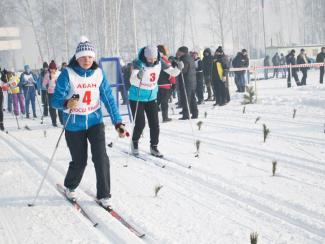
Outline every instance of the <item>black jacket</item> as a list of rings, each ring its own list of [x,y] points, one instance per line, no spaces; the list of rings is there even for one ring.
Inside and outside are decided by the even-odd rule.
[[[275,54],[272,58],[272,62],[274,66],[276,66],[280,65],[280,56],[277,54]]]
[[[223,71],[223,77],[228,77],[229,67],[229,61],[227,56],[223,54],[224,55],[218,56],[217,55],[213,61],[212,70],[212,80],[215,81],[222,81],[222,80],[221,73],[220,75],[217,68],[217,64],[220,63],[222,67]]]
[[[321,52],[317,55],[316,60],[316,62],[319,63],[321,63],[325,61],[325,53]]]
[[[213,58],[211,51],[211,49],[210,48],[206,48],[203,53],[203,57],[204,56],[202,60],[203,69],[203,73],[205,77],[210,76],[211,76],[211,74]]]
[[[179,59],[184,63],[184,67],[182,71],[182,74],[178,76],[178,81],[180,86],[183,87],[183,84],[182,77],[184,77],[184,81],[186,90],[190,91],[191,90],[195,90],[196,88],[197,83],[196,78],[196,74],[195,63],[193,59],[189,54],[185,54]]]
[[[249,65],[249,59],[247,55],[243,55],[242,52],[238,52],[235,58],[233,59],[232,64],[233,67],[236,68],[248,67]]]
[[[289,64],[294,65],[296,64],[296,59],[294,54],[292,53],[288,53],[290,54],[286,55],[286,61],[287,65],[291,65]]]

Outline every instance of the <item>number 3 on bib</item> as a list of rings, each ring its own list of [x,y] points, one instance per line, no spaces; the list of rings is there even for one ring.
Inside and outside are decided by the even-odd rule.
[[[91,91],[86,91],[83,98],[82,102],[87,104],[88,106],[91,102]]]
[[[150,81],[153,82],[155,81],[156,77],[156,73],[150,73]]]

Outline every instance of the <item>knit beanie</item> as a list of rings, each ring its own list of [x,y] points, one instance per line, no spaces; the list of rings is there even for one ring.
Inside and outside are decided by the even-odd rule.
[[[144,56],[147,58],[157,58],[158,54],[158,48],[155,46],[146,46],[144,49]]]
[[[57,67],[57,66],[54,60],[53,59],[49,65],[49,69],[55,69],[56,71]]]
[[[84,36],[82,36],[78,45],[76,49],[75,55],[76,59],[77,59],[84,56],[89,56],[95,58],[95,48],[93,44],[89,42],[88,38]]]
[[[184,53],[184,54],[188,54],[188,48],[185,46],[183,46],[179,48],[178,51]]]
[[[219,46],[216,50],[215,52],[223,53],[223,51],[222,46]]]

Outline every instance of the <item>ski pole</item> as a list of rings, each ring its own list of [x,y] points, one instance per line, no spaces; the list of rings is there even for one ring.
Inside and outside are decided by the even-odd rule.
[[[142,83],[142,81],[141,79],[139,85],[137,95],[136,107],[134,115],[134,117],[132,113],[132,124],[131,122],[132,134],[130,136],[130,150],[128,154],[126,162],[124,166],[125,167],[129,166],[128,165],[129,160],[130,156],[130,155],[132,152],[132,145],[133,141],[132,140],[134,132],[136,119],[137,117],[139,103],[140,91]]]
[[[42,114],[41,119],[41,124],[43,124],[44,118],[44,110],[42,110],[38,97],[37,93],[36,95],[36,99],[41,113]]]
[[[184,77],[182,72],[181,71],[182,82],[185,96],[186,102],[188,113],[189,118],[189,122],[192,132],[194,142],[194,146],[196,147],[196,143],[197,143],[196,137],[193,127],[190,114],[190,110],[188,98],[185,86]],[[194,156],[198,157],[199,155],[199,151],[197,148],[196,155]],[[185,116],[185,114],[182,115]]]
[[[61,132],[55,147],[49,162],[43,177],[41,182],[39,186],[35,196],[31,204],[30,202],[28,205],[30,207],[34,206],[35,203],[38,198],[38,197],[43,185],[49,170],[54,160],[54,157],[58,148],[60,141],[67,125],[71,115],[71,109],[70,109],[68,117],[66,122]],[[79,95],[77,94],[72,96],[72,99],[79,99]]]

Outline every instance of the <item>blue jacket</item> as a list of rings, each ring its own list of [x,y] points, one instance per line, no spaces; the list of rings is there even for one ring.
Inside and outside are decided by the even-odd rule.
[[[71,131],[79,131],[86,130],[91,127],[103,122],[103,117],[101,109],[99,109],[87,115],[78,115],[72,114],[69,119],[66,126],[66,130]],[[103,71],[103,79],[101,84],[99,88],[100,92],[100,99],[104,104],[111,118],[112,123],[115,125],[122,122],[122,120],[116,105],[114,98],[112,94],[112,90],[108,81]],[[69,93],[70,89],[70,84],[68,72],[65,68],[61,73],[56,83],[55,91],[52,97],[52,106],[57,109],[62,110],[66,109],[65,104],[69,97],[67,97]],[[77,65],[71,68],[79,75],[88,77],[94,74],[94,70],[90,69],[86,70]],[[69,115],[69,114],[63,111],[63,121],[65,125]]]
[[[133,85],[131,85],[129,89],[129,100],[136,101],[146,102],[155,100],[157,99],[158,89],[158,85],[152,90],[148,90],[139,88]],[[146,61],[144,55],[144,48],[141,48],[139,52],[137,60],[135,60],[133,65],[135,69],[140,69],[146,66]],[[161,57],[160,56],[159,52],[158,51],[157,62],[160,62]]]

